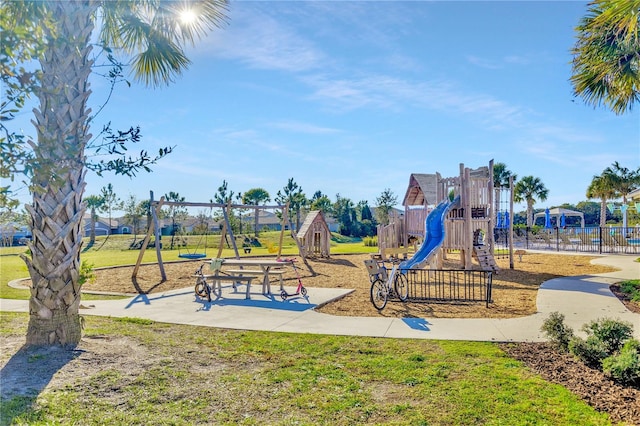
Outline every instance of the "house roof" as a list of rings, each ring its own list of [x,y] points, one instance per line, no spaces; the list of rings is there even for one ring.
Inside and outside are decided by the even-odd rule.
[[[436,204],[437,202],[437,190],[438,174],[424,174],[414,173],[410,175],[409,184],[402,203],[405,206],[410,206]]]

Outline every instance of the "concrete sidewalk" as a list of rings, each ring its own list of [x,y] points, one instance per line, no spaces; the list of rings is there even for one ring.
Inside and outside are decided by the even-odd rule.
[[[582,325],[596,319],[605,317],[619,319],[633,324],[636,338],[640,338],[640,314],[630,313],[608,288],[610,284],[626,279],[640,279],[640,265],[634,261],[638,256],[610,255],[595,259],[594,263],[613,266],[621,271],[596,275],[553,279],[542,284],[537,295],[538,312],[531,316],[509,319],[467,319],[348,317],[334,316],[317,312],[312,308],[348,294],[352,290],[338,289],[308,288],[308,297],[294,296],[283,302],[278,295],[268,296],[252,293],[251,300],[245,300],[243,291],[235,291],[229,287],[223,289],[223,297],[209,303],[196,297],[191,288],[158,294],[140,295],[130,299],[101,301],[86,301],[82,303],[81,314],[117,317],[137,317],[162,322],[235,329],[304,333],[404,338],[483,341],[545,341],[540,331],[541,325],[551,312],[557,311],[565,315],[566,323],[579,334]],[[0,311],[28,312],[28,301],[2,299],[0,303]],[[296,289],[284,287],[290,293]]]

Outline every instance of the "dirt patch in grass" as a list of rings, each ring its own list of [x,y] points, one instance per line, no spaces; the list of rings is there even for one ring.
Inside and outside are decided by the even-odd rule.
[[[309,259],[309,264],[315,273],[311,273],[298,256],[296,264],[303,283],[311,293],[314,287],[323,288],[345,288],[356,290],[346,297],[322,307],[317,310],[331,315],[350,316],[421,317],[442,318],[509,318],[530,315],[536,312],[536,292],[541,283],[559,277],[594,274],[614,271],[609,267],[591,264],[592,256],[549,254],[526,254],[521,261],[515,258],[514,269],[509,269],[508,259],[497,259],[500,270],[493,278],[493,301],[487,309],[484,303],[448,304],[438,303],[408,303],[392,302],[380,313],[369,302],[370,281],[363,261],[371,256],[367,254],[354,255],[334,255],[327,259]],[[85,284],[82,289],[136,294],[141,293],[154,293],[194,286],[194,272],[204,262],[200,261],[165,263],[167,281],[161,283],[158,265],[142,265],[135,281],[131,279],[133,267],[122,267],[99,270],[95,282]],[[284,276],[285,287],[298,285],[295,272],[290,268]],[[450,259],[444,262],[444,268],[459,268],[459,260]]]

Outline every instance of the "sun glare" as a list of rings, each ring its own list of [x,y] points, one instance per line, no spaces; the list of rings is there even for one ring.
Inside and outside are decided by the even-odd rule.
[[[186,10],[181,11],[179,15],[179,18],[182,23],[188,25],[193,24],[196,20],[197,17],[196,14],[193,10],[189,9],[184,9]]]

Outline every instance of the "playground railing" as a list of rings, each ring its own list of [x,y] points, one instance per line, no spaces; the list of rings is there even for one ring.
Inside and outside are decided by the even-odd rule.
[[[640,254],[640,227],[592,227],[590,228],[555,228],[534,230],[528,229],[520,229],[514,230],[514,248],[519,249],[528,249],[558,251],[569,251],[593,253],[630,254]]]
[[[409,291],[407,300],[413,302],[485,302],[486,306],[492,302],[492,272],[476,270],[422,269],[410,269],[407,273],[407,278]]]

